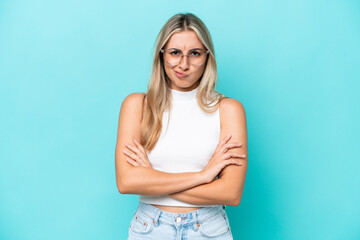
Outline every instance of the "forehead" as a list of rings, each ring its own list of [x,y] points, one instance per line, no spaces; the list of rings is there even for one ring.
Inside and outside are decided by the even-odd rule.
[[[175,48],[183,50],[191,49],[196,48],[205,48],[195,32],[191,30],[187,31],[178,32],[173,34],[165,45],[165,48]]]

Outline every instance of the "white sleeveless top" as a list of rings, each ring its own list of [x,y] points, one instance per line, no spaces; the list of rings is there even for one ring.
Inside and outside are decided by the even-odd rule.
[[[220,123],[219,108],[213,113],[206,113],[198,106],[196,96],[198,88],[185,92],[171,89],[172,99],[172,104],[170,110],[170,119],[168,125],[168,115],[169,111],[164,112],[162,120],[163,127],[158,142],[152,151],[148,153],[148,158],[153,168],[157,170],[170,173],[191,172],[198,172],[205,168],[214,153],[219,142],[220,134]],[[151,204],[174,206],[194,207],[215,206],[217,205],[195,205],[180,201],[174,199],[165,195],[152,196],[144,195],[139,195],[139,201]]]

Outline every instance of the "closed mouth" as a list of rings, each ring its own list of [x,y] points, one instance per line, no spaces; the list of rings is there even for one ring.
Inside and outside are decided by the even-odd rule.
[[[175,71],[176,74],[181,77],[186,77],[189,76],[185,74],[180,72]]]

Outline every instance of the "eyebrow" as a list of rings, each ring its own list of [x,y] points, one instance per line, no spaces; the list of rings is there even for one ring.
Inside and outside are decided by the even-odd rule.
[[[194,49],[190,49],[189,51],[194,50],[206,50],[202,48],[192,48]],[[183,51],[183,50],[176,48],[170,48],[168,49],[173,49]]]

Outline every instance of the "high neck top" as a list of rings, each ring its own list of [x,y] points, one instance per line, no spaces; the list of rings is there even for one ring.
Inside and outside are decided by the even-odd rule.
[[[148,159],[151,164],[153,169],[160,171],[171,173],[190,172],[199,172],[205,168],[214,153],[219,142],[220,134],[220,120],[219,109],[212,113],[207,113],[202,110],[198,104],[196,96],[199,88],[197,88],[187,92],[171,89],[172,101],[170,111],[165,111],[162,117],[162,128],[158,141],[152,151],[147,153]],[[204,205],[191,204],[174,199],[166,195],[152,196],[154,195],[139,195],[139,200],[151,204],[174,206],[197,207],[210,206]]]
[[[195,89],[188,91],[183,91],[172,89],[170,88],[171,93],[173,100],[178,101],[187,101],[196,99],[197,92],[198,92],[199,87],[198,85]]]

